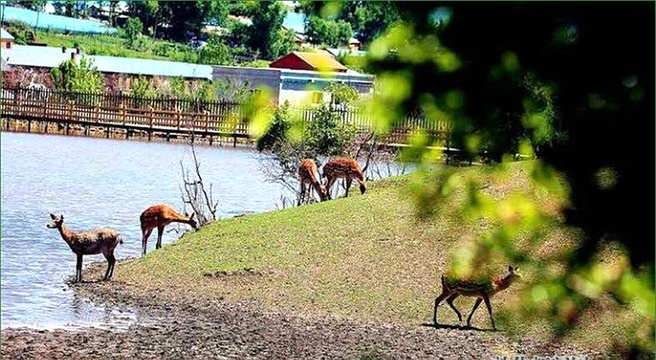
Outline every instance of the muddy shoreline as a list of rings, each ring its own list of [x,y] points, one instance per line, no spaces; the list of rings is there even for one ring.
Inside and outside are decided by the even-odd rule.
[[[405,325],[378,323],[364,323],[324,316],[267,310],[254,301],[228,302],[223,299],[202,300],[167,289],[150,289],[120,281],[100,282],[94,279],[99,278],[104,265],[97,262],[84,270],[85,283],[71,285],[74,291],[96,303],[135,308],[139,312],[141,320],[124,331],[90,328],[78,330],[52,330],[2,329],[2,359],[211,359],[448,359],[491,358],[497,355],[523,354],[528,358],[535,356],[564,356],[587,355],[588,359],[607,358],[601,354],[563,344],[551,343],[540,343],[530,339],[512,340],[502,332],[491,332],[474,329],[444,328],[436,329],[428,324]]]

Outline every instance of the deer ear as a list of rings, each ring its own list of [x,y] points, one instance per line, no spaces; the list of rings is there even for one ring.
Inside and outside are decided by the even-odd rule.
[[[62,213],[60,216],[60,221],[63,221],[64,219],[64,217]]]
[[[511,266],[513,265],[508,265],[508,271],[511,273],[515,272],[514,271],[513,267]]]
[[[192,213],[190,217],[188,218],[193,219],[195,215],[195,214],[196,213]]]
[[[52,218],[53,220],[57,218],[56,217],[54,214],[50,213],[51,220]]]

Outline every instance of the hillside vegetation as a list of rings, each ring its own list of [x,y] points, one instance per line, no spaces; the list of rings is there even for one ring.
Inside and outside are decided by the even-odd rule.
[[[449,267],[451,252],[466,246],[489,225],[485,221],[469,222],[453,210],[466,198],[464,185],[456,189],[435,219],[424,221],[418,219],[409,189],[414,181],[426,181],[416,174],[375,181],[364,196],[353,190],[352,197],[277,211],[222,220],[157,251],[149,252],[145,258],[123,264],[115,277],[145,291],[149,289],[168,289],[197,298],[223,298],[227,300],[254,300],[271,309],[284,309],[312,315],[329,314],[358,320],[419,325],[431,322],[434,297],[440,292],[439,277]],[[510,164],[508,176],[499,177],[481,167],[460,169],[463,178],[475,177],[483,185],[485,193],[499,200],[520,191],[536,199],[546,212],[557,212],[563,200],[535,190],[528,176],[531,161]],[[570,336],[572,341],[587,346],[609,346],[613,336],[622,333],[613,320],[621,317],[631,322],[641,321],[633,310],[622,307],[604,297]],[[547,338],[546,324],[537,323],[519,325],[512,313],[523,287],[519,284],[496,296],[491,303],[500,329],[516,326],[515,330]],[[554,249],[571,246],[576,242],[576,232],[554,222],[549,230],[540,253],[533,256],[546,258]],[[508,264],[504,259],[491,258],[480,271],[494,275],[502,274]],[[491,328],[485,307],[480,307],[473,319],[473,326]],[[455,314],[444,304],[440,309],[440,321],[451,324],[458,323]],[[460,297],[455,303],[465,315],[470,311],[474,299]],[[539,274],[524,272],[525,284],[539,279]],[[613,250],[608,251],[606,261],[613,261]]]

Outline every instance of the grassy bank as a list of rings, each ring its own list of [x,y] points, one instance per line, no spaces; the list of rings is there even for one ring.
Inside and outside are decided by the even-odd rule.
[[[38,41],[48,44],[48,46],[73,48],[77,45],[89,55],[101,55],[121,57],[161,60],[196,63],[198,60],[198,53],[189,46],[182,44],[161,40],[155,40],[148,38],[141,38],[139,49],[131,49],[126,46],[125,39],[116,35],[88,34],[68,34],[35,30]],[[234,66],[267,67],[270,61],[264,60],[241,61],[235,60]]]
[[[417,220],[415,206],[407,189],[415,174],[374,182],[364,197],[353,190],[351,198],[266,213],[222,220],[157,251],[151,252],[143,259],[122,265],[114,277],[142,289],[165,288],[199,297],[237,299],[253,299],[271,308],[286,309],[309,314],[328,314],[363,320],[399,323],[417,326],[431,321],[433,299],[440,292],[439,275],[448,268],[451,250],[465,246],[489,225],[482,222],[468,223],[454,211],[445,211],[432,220],[424,222]],[[537,200],[546,211],[556,211],[563,200],[533,189],[527,174],[530,162],[510,164],[510,176],[499,177],[488,173],[484,167],[464,168],[461,175],[465,178],[473,177],[485,185],[484,192],[498,199],[516,192],[526,193]],[[619,307],[606,299],[595,308],[595,314],[583,322],[571,340],[597,349],[622,329],[614,328],[610,319],[621,316],[641,321],[633,311]],[[555,223],[546,237],[544,247],[545,254],[555,247],[569,246],[576,240],[573,232]],[[499,294],[493,301],[494,313],[499,314],[516,298],[521,285]],[[264,271],[265,276],[214,276],[226,272],[248,268]],[[487,313],[482,306],[474,317],[473,324],[483,328],[490,327]],[[467,190],[462,186],[442,209],[457,208]],[[533,324],[524,329],[535,337],[546,337],[543,324]],[[448,323],[458,323],[455,316],[445,305],[440,312],[441,319]],[[501,274],[507,263],[502,259],[490,259],[488,266]],[[470,310],[473,300],[459,298],[455,303],[465,314]],[[526,279],[533,279],[540,274],[525,274]]]

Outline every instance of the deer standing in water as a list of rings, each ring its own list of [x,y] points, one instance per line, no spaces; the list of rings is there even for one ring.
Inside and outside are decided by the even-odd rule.
[[[154,205],[144,210],[140,216],[140,221],[142,233],[142,256],[146,254],[147,245],[147,241],[154,228],[158,228],[158,239],[156,245],[156,249],[160,249],[162,238],[164,228],[171,223],[176,222],[189,224],[194,230],[198,229],[197,224],[194,218],[194,213],[190,216],[187,214],[181,215],[168,205],[161,204],[157,205]]]
[[[300,197],[298,203],[299,207],[306,197],[309,198],[311,193],[310,186],[313,188],[320,198],[321,202],[327,200],[327,194],[326,187],[320,182],[316,163],[310,159],[303,159],[298,170],[300,178],[301,188]]]
[[[52,229],[58,229],[63,239],[70,247],[73,252],[77,255],[76,274],[74,282],[82,282],[82,271],[83,255],[93,255],[102,253],[108,262],[108,267],[103,280],[109,280],[113,274],[114,267],[116,260],[114,254],[114,250],[118,244],[122,244],[123,240],[115,230],[105,228],[86,232],[70,232],[64,224],[64,217],[62,213],[59,218],[50,213],[51,220],[53,220],[45,226]]]
[[[326,178],[327,199],[332,199],[330,191],[335,181],[340,178],[344,178],[346,181],[346,192],[345,196],[348,197],[348,193],[353,179],[356,179],[360,185],[361,194],[364,194],[366,190],[366,180],[363,171],[357,161],[349,158],[340,157],[331,159],[323,166],[323,174]]]
[[[484,301],[490,317],[493,329],[496,330],[496,328],[491,309],[490,298],[497,293],[506,289],[515,282],[521,280],[521,277],[513,267],[509,264],[507,274],[485,281],[473,281],[454,279],[447,279],[443,274],[441,278],[442,292],[435,300],[433,320],[435,326],[438,327],[437,316],[437,308],[442,301],[446,300],[448,304],[456,313],[460,321],[462,321],[461,314],[454,305],[453,302],[458,296],[477,297],[477,299],[472,310],[467,319],[467,326],[471,327],[470,322],[474,313],[482,301]]]

